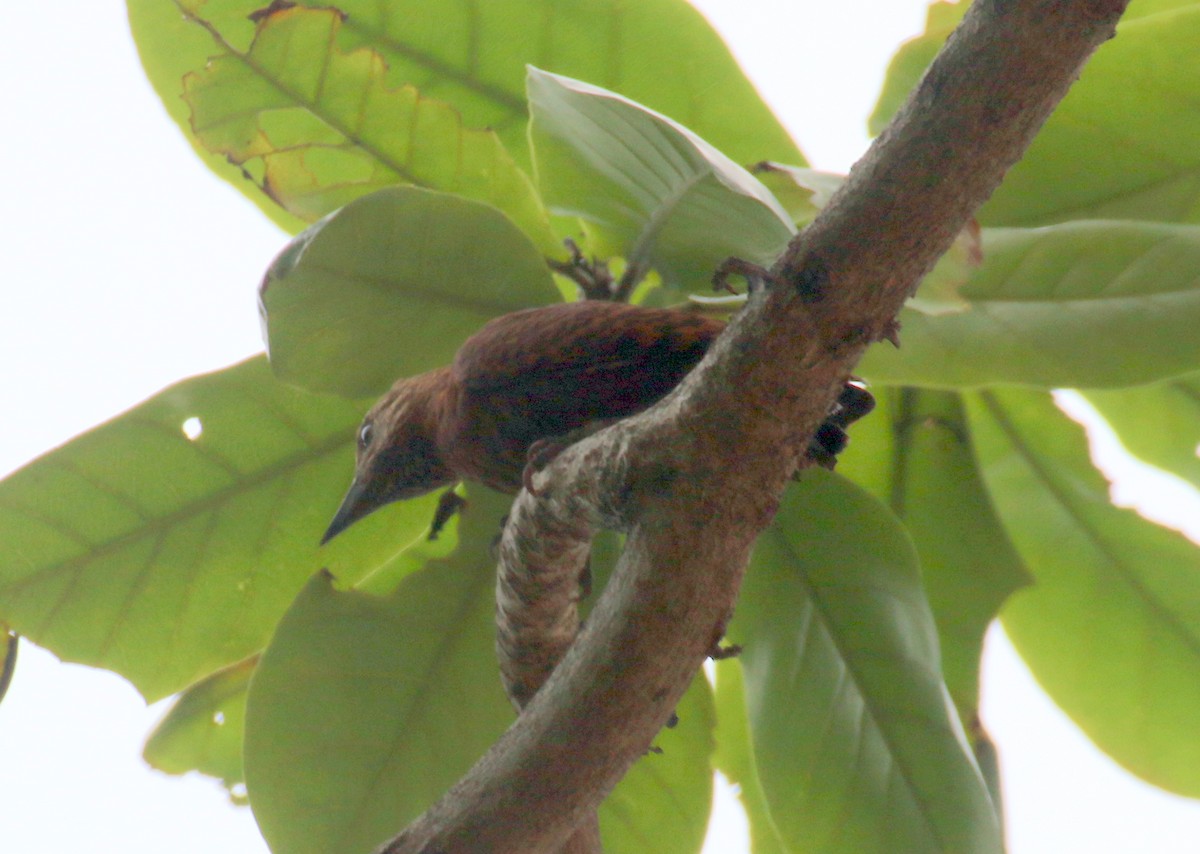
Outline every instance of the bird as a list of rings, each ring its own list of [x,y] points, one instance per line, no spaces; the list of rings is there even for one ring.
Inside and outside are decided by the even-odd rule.
[[[450,365],[398,380],[367,412],[358,430],[355,473],[350,487],[321,541],[322,545],[365,516],[392,502],[413,498],[467,479],[512,495],[528,484],[528,468],[546,447],[647,409],[673,389],[700,360],[726,324],[719,319],[693,311],[590,300],[519,310],[490,320],[461,346]],[[846,444],[845,426],[870,411],[875,403],[869,392],[849,380],[809,447],[809,455],[828,468]]]

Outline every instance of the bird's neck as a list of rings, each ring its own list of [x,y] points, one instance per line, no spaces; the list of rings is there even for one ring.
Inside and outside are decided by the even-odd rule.
[[[444,432],[444,427],[457,405],[458,384],[454,380],[450,367],[440,367],[408,380],[406,392],[409,399],[409,411],[413,426],[444,456],[440,434]]]

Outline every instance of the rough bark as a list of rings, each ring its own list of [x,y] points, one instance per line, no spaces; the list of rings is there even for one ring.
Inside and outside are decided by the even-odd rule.
[[[626,531],[626,550],[587,624],[512,727],[456,786],[383,850],[387,852],[534,852],[559,850],[634,762],[645,753],[718,638],[731,614],[753,541],[771,519],[794,465],[866,346],[892,333],[900,306],[1024,151],[1098,45],[1112,36],[1126,0],[977,0],[909,100],[816,221],[793,241],[773,269],[777,282],[757,290],[695,371],[662,403],[569,448],[535,479],[541,495],[520,494],[513,507],[502,548],[502,584],[514,589],[527,582],[530,566],[552,587],[575,582],[588,539],[598,526]],[[526,621],[517,599],[502,600],[524,625],[522,647],[545,625],[560,649],[563,625],[572,631],[573,598],[568,594],[535,619]]]

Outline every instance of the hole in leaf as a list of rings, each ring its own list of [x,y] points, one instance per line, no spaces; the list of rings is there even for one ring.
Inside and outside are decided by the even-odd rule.
[[[203,426],[201,420],[197,417],[193,416],[185,419],[182,423],[181,428],[183,433],[188,440],[193,441],[197,440],[203,431]]]
[[[212,720],[215,725],[221,726],[225,724],[225,717],[224,712],[218,711],[212,716]]]

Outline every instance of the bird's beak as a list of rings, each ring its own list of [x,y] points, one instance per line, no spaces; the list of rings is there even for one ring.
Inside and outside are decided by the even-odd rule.
[[[320,542],[322,546],[356,521],[367,515],[379,506],[368,498],[366,484],[357,478],[352,483],[340,506]]]

